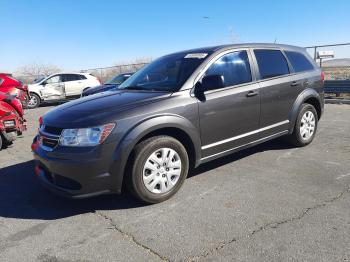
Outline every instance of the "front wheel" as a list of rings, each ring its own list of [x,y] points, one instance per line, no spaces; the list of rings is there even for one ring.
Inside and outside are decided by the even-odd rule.
[[[290,138],[292,143],[297,146],[305,146],[311,143],[315,136],[318,124],[318,116],[316,111],[313,105],[309,104],[303,104],[300,109],[299,112],[295,125],[294,130]]]
[[[27,108],[29,109],[33,109],[39,106],[41,101],[39,96],[38,95],[34,93],[30,93],[29,102],[28,100]]]
[[[187,176],[189,165],[188,155],[183,145],[177,139],[167,136],[157,136],[148,139],[142,142],[135,147],[134,154],[134,160],[132,165],[130,186],[132,191],[136,197],[147,203],[156,203],[164,201],[168,199],[172,196],[179,190]]]

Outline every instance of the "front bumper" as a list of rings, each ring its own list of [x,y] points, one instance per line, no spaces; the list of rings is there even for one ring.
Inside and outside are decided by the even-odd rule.
[[[74,198],[84,198],[102,194],[113,193],[120,193],[121,188],[116,182],[116,178],[121,172],[111,172],[110,167],[114,165],[112,158],[114,145],[110,144],[102,145],[97,148],[85,150],[87,149],[74,148],[72,151],[76,150],[76,152],[62,152],[65,150],[50,151],[45,151],[35,139],[32,146],[35,160],[35,172],[42,185],[54,193],[65,197]]]

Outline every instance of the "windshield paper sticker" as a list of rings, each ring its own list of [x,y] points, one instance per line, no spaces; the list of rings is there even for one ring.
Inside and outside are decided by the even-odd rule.
[[[188,54],[183,58],[194,58],[201,59],[205,58],[208,54],[206,53],[190,53],[192,54]]]

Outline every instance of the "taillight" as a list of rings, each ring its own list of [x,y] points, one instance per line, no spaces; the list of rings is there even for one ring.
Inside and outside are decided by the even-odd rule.
[[[325,73],[323,72],[321,72],[321,80],[324,81],[325,79]]]

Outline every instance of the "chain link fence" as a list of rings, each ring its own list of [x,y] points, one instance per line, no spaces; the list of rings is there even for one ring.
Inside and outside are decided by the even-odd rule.
[[[315,59],[322,68],[325,73],[326,80],[350,80],[350,43],[343,43],[341,44],[319,45],[306,47],[311,56]],[[77,72],[89,73],[99,78],[103,82],[104,82],[119,74],[126,73],[131,73],[135,72],[150,62],[142,62],[140,63],[135,63],[96,68],[81,70]],[[44,76],[36,75],[15,75],[14,76],[26,84],[32,83],[34,80]],[[324,51],[327,50],[334,51],[334,58],[330,59],[324,59],[321,61],[317,56],[317,51]]]
[[[103,82],[107,81],[108,80],[117,75],[125,73],[133,73],[137,71],[147,64],[149,64],[145,62],[143,63],[128,64],[122,65],[113,66],[109,67],[97,68],[82,70],[79,72],[85,73],[89,73],[97,77]]]
[[[75,71],[77,72],[84,73],[88,73],[98,78],[103,82],[104,82],[112,78],[117,75],[125,73],[133,73],[137,71],[148,63],[149,62],[141,62],[143,63],[138,63],[119,65],[108,67],[94,68],[90,69],[86,69]],[[34,82],[34,81],[39,79],[45,77],[45,75],[26,75],[14,74],[14,77],[19,80],[26,84],[29,84]]]
[[[325,74],[325,80],[350,80],[350,43],[342,43],[340,44],[335,44],[312,46],[306,47],[309,53],[320,66]],[[326,59],[319,59],[317,55],[319,51],[330,51],[334,53],[334,57]]]

